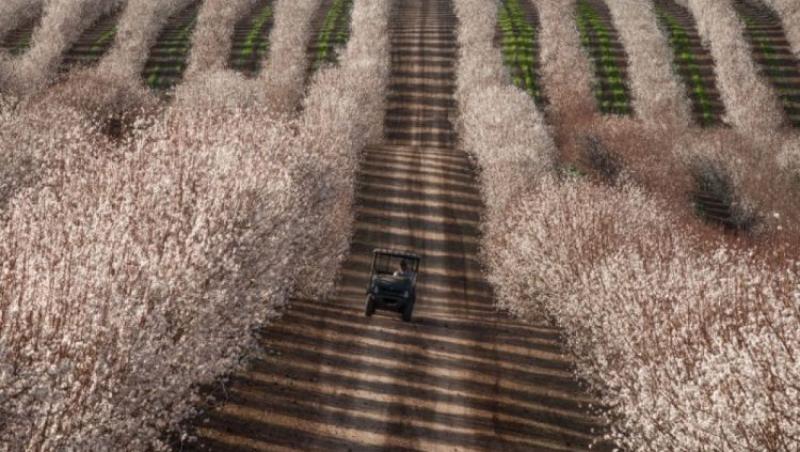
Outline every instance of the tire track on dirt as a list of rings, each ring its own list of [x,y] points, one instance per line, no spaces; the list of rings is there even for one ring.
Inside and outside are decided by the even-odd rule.
[[[385,126],[385,143],[367,148],[359,177],[356,233],[334,297],[329,300],[295,300],[284,317],[261,333],[262,350],[248,368],[232,376],[226,401],[198,422],[196,450],[425,450],[587,450],[603,425],[584,408],[594,400],[573,380],[571,361],[563,355],[558,331],[545,323],[524,325],[495,310],[490,285],[482,278],[479,257],[481,203],[475,171],[467,155],[454,147],[456,139],[450,120],[455,113],[456,23],[449,0],[395,0],[391,22],[392,68]],[[371,318],[364,318],[364,303],[371,253],[373,248],[394,248],[412,251],[422,256],[414,320],[405,324],[397,313],[379,311]]]
[[[752,53],[761,73],[771,84],[776,91],[788,120],[792,127],[800,129],[800,61],[793,54],[780,18],[777,14],[760,1],[735,0],[733,4],[745,24],[745,35],[751,46]]]

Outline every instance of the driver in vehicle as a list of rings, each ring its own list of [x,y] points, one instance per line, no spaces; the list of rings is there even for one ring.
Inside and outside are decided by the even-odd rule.
[[[413,271],[410,270],[406,261],[402,260],[400,263],[400,268],[399,270],[394,272],[393,276],[397,277],[401,277],[407,279],[411,279],[413,276]]]

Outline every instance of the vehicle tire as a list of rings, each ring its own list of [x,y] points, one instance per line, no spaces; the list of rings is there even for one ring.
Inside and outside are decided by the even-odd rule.
[[[375,307],[375,303],[374,299],[372,295],[368,295],[366,299],[365,308],[365,316],[367,317],[371,317],[374,313],[376,308]]]
[[[412,318],[412,315],[414,307],[414,303],[413,301],[406,304],[402,312],[402,320],[405,322],[410,322]]]

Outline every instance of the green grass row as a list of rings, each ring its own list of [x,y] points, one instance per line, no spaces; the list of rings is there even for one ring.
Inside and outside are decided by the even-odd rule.
[[[91,51],[99,55],[105,51],[110,43],[113,41],[116,36],[118,30],[116,26],[115,26],[100,35],[95,41],[92,45]]]
[[[337,49],[343,47],[348,41],[350,34],[350,21],[353,4],[353,0],[335,0],[326,15],[323,25],[317,38],[316,47],[317,51],[315,57],[312,69],[316,69],[323,65],[337,62]]]
[[[748,34],[754,51],[759,52],[767,60],[767,64],[764,70],[770,77],[781,78],[785,78],[792,69],[783,66],[778,63],[778,52],[772,44],[770,38],[765,31],[756,29],[759,25],[756,20],[748,15],[740,15],[745,23]]]
[[[232,68],[240,70],[244,70],[248,64],[254,61],[259,66],[266,56],[269,49],[269,40],[268,32],[270,22],[273,16],[273,10],[271,4],[266,4],[259,12],[252,22],[243,47],[233,54],[232,59]]]
[[[498,11],[498,21],[501,32],[501,42],[503,59],[504,63],[509,70],[514,84],[527,92],[538,104],[542,104],[543,99],[537,71],[538,57],[536,49],[537,30],[527,19],[519,0],[503,0]]]
[[[162,88],[166,87],[169,83],[162,77],[161,70],[169,68],[176,69],[182,72],[185,68],[191,42],[190,41],[192,33],[197,22],[197,15],[195,11],[190,21],[182,25],[175,36],[165,42],[171,46],[165,50],[163,54],[172,56],[180,62],[172,66],[166,66],[159,64],[152,68],[150,75],[146,78],[146,84],[153,89]],[[165,41],[161,40],[159,45],[164,45]]]
[[[682,73],[682,78],[692,96],[692,100],[699,113],[697,119],[700,125],[704,127],[715,125],[718,121],[712,107],[712,102],[703,79],[701,70],[691,49],[691,45],[687,31],[674,16],[662,8],[656,7],[657,16],[669,35],[669,41],[673,49],[676,66],[685,69]]]
[[[12,40],[11,36],[7,37],[4,43],[4,47],[6,47],[11,55],[16,57],[22,55],[28,51],[31,45],[32,36],[34,31],[34,27],[29,27],[22,30],[16,38]]]
[[[796,69],[792,67],[784,65],[780,60],[781,58],[777,50],[772,44],[772,40],[765,31],[757,29],[758,25],[757,21],[748,15],[742,14],[741,16],[745,23],[750,40],[754,51],[760,54],[767,61],[760,63],[760,69],[773,83],[774,88],[776,89],[783,106],[787,111],[799,107],[798,103],[793,101],[790,96],[795,96],[800,95],[800,92],[786,88],[782,83],[789,82],[796,73]],[[776,21],[780,19],[775,18]]]
[[[577,21],[582,43],[591,53],[596,77],[594,90],[600,110],[604,113],[626,115],[632,113],[631,103],[629,90],[615,59],[613,50],[611,33],[598,12],[586,0],[578,0],[577,5]],[[598,51],[591,52],[594,48]]]

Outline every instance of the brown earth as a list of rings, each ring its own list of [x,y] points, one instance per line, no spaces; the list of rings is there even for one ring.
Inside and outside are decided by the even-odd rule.
[[[544,321],[527,325],[495,310],[489,285],[484,281],[478,259],[481,201],[475,172],[466,154],[454,147],[455,136],[449,119],[454,115],[454,67],[456,62],[455,19],[449,0],[396,0],[391,21],[392,65],[384,144],[368,148],[360,172],[356,232],[336,295],[329,301],[296,300],[282,319],[261,333],[259,354],[246,370],[233,375],[222,404],[197,421],[198,443],[181,446],[181,450],[420,450],[587,450],[602,428],[600,421],[586,411],[594,401],[573,378],[572,363],[563,353],[559,332]],[[423,256],[413,322],[404,324],[397,313],[380,311],[372,318],[364,317],[364,300],[371,250],[378,247],[408,249]],[[604,443],[593,449],[609,449]]]

